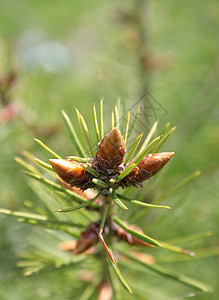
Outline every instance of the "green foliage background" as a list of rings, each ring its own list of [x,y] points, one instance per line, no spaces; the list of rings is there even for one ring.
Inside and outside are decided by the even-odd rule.
[[[219,87],[218,83],[219,69],[217,36],[219,27],[219,1],[172,1],[146,1],[146,10],[141,12],[146,33],[145,48],[152,57],[161,58],[166,67],[155,70],[146,69],[147,85],[151,93],[167,110],[168,114],[160,120],[160,128],[167,122],[177,126],[177,130],[163,150],[176,151],[174,159],[159,179],[159,184],[149,191],[153,195],[161,195],[189,174],[197,170],[201,170],[201,176],[180,192],[168,198],[166,203],[174,207],[173,211],[163,213],[159,222],[155,222],[157,212],[153,213],[149,219],[141,220],[141,225],[148,226],[151,235],[168,239],[209,230],[213,233],[212,237],[191,244],[190,248],[195,247],[198,259],[182,259],[174,263],[174,257],[163,256],[163,264],[172,269],[210,283],[214,288],[214,294],[196,295],[193,299],[217,299],[219,278],[218,269],[218,260],[219,248],[218,244],[219,222],[218,185],[216,185],[218,176],[217,161],[219,132],[216,126],[218,107]],[[28,110],[24,115],[27,121],[43,126],[56,122],[60,123],[61,129],[58,134],[43,140],[60,154],[75,154],[61,119],[61,109],[66,110],[76,124],[75,105],[82,113],[91,126],[91,109],[93,102],[104,96],[104,105],[105,115],[108,120],[114,103],[119,95],[125,112],[141,95],[143,84],[143,75],[140,69],[136,37],[130,23],[122,20],[121,13],[136,13],[141,1],[130,0],[118,3],[118,1],[49,1],[0,0],[0,62],[1,68],[0,73],[4,73],[3,65],[7,70],[6,56],[10,64],[18,70],[18,80],[14,93],[14,102],[23,103]],[[0,266],[0,299],[30,299],[30,295],[38,299],[74,299],[74,278],[70,269],[39,274],[32,277],[23,277],[21,270],[16,267],[19,253],[35,244],[44,243],[43,235],[37,229],[27,225],[19,224],[13,218],[0,218],[1,255]],[[1,207],[17,210],[24,209],[24,201],[31,199],[37,203],[37,196],[31,189],[14,161],[14,156],[19,155],[24,148],[45,159],[44,153],[32,140],[33,134],[21,119],[0,126],[0,157]],[[51,41],[59,41],[67,50],[65,67],[52,72],[36,64],[32,66],[24,59],[34,48],[38,36],[41,44]],[[148,291],[148,299],[179,299],[187,294],[179,285],[152,276],[145,279],[145,287]],[[156,287],[165,285],[165,292]],[[29,36],[24,45],[24,36]],[[134,299],[142,299],[139,295]],[[83,291],[83,285],[79,288]]]

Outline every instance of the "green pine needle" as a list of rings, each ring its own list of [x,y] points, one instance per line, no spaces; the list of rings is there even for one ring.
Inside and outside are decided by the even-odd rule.
[[[77,162],[86,163],[90,161],[90,159],[88,158],[83,158],[75,156],[68,156],[65,158],[70,159]]]
[[[200,171],[197,171],[195,172],[184,179],[178,184],[169,191],[163,195],[159,198],[154,200],[153,201],[154,204],[158,204],[160,203],[174,193],[183,187],[188,183],[195,178],[200,175]],[[148,211],[147,209],[143,209],[137,213],[132,220],[135,222],[144,216]]]
[[[55,212],[70,212],[78,210],[91,205],[100,195],[101,194],[97,194],[95,197],[80,205],[75,207],[67,208],[63,209],[59,209]]]
[[[199,171],[197,171],[188,176],[179,183],[169,191],[163,195],[159,198],[154,200],[153,202],[157,204],[161,202],[168,197],[183,187],[188,183],[194,179],[202,173]]]
[[[165,135],[169,128],[170,124],[169,122],[167,123],[166,123],[160,132],[159,135]]]
[[[131,260],[158,274],[159,275],[176,281],[180,283],[182,283],[190,287],[195,288],[203,292],[209,292],[211,291],[211,287],[206,285],[203,283],[199,281],[180,274],[177,274],[168,270],[167,270],[164,268],[153,264],[149,264],[140,260],[134,256],[129,254],[130,253],[122,251],[122,254],[127,257]]]
[[[113,201],[119,208],[127,210],[128,209],[125,205],[116,195],[114,189],[111,194],[112,199]]]
[[[124,223],[121,219],[116,216],[113,216],[112,218],[115,223],[116,223],[128,233],[132,235],[140,240],[141,240],[145,242],[154,246],[158,246],[162,247],[162,244],[159,244],[161,243],[148,236],[144,234],[140,233],[137,231],[132,229]]]
[[[82,164],[82,167],[86,170],[91,174],[96,177],[100,176],[99,175],[89,164]]]
[[[75,147],[78,152],[82,157],[86,157],[86,155],[82,146],[79,139],[71,122],[69,117],[65,111],[63,110],[62,109],[62,114],[64,118],[66,126],[69,132],[71,138]]]
[[[44,177],[30,172],[24,171],[23,172],[24,174],[36,180],[41,182],[51,188],[57,191],[62,192],[70,196],[75,200],[81,203],[83,203],[87,202],[87,199],[80,195],[68,189],[65,189],[60,185],[49,180]],[[93,203],[91,206],[96,207],[97,207],[97,205]]]
[[[103,97],[100,101],[100,112],[99,110],[100,116],[100,139],[102,140],[104,136],[104,130],[103,115]]]
[[[140,114],[141,108],[142,105],[140,104],[137,109],[134,119],[130,127],[130,129],[128,133],[128,138],[130,137],[133,131],[138,120]]]
[[[153,149],[160,139],[162,137],[157,137],[149,144],[139,153],[128,167],[124,170],[122,172],[118,177],[117,180],[117,182],[122,180],[125,177],[131,173],[134,169],[140,162],[144,157],[146,155]]]
[[[41,160],[37,158],[34,158],[34,161],[39,165],[44,168],[54,172],[54,170],[51,165],[48,164]]]
[[[132,294],[132,291],[128,284],[122,275],[117,265],[113,264],[111,260],[109,259],[111,265],[116,275],[123,286],[128,292]]]
[[[108,188],[108,184],[107,184],[103,181],[96,178],[93,178],[92,181],[94,184],[103,188]]]
[[[25,212],[18,211],[14,211],[6,209],[0,208],[0,214],[9,215],[19,219],[19,221],[24,223],[24,222],[29,224],[36,225],[43,225],[48,228],[49,227],[52,229],[60,230],[64,230],[65,232],[66,227],[76,227],[80,228],[84,226],[83,225],[76,223],[72,222],[68,222],[62,221],[55,219],[54,220],[47,218],[47,216]]]
[[[168,250],[182,254],[189,255],[187,256],[194,257],[195,255],[196,254],[192,251],[182,248],[178,246],[167,243],[162,241],[161,243],[162,243],[163,248],[168,249]]]
[[[154,150],[153,148],[152,153],[158,153],[161,148],[166,142],[173,133],[175,131],[176,127],[174,127],[170,129],[168,133],[164,136],[163,137],[156,147],[154,147]]]
[[[143,136],[143,133],[139,135],[134,142],[131,147],[129,151],[126,156],[125,163],[126,164],[130,161],[136,150]]]
[[[126,146],[127,143],[128,133],[129,129],[130,119],[130,110],[128,110],[128,111],[125,118],[123,128],[122,134],[124,138],[124,142]]]
[[[41,141],[39,139],[35,139],[35,138],[33,139],[43,148],[50,154],[56,158],[59,159],[61,159],[61,157],[52,150]]]
[[[151,153],[152,149],[154,149],[154,148],[159,141],[161,137],[160,136],[156,138],[145,147],[135,158],[132,163],[139,164],[142,159],[149,153]]]
[[[95,155],[92,144],[88,128],[84,119],[80,112],[77,109],[77,113],[80,126],[82,133],[84,137],[84,139],[86,143],[88,151],[91,156],[92,157],[96,156]]]
[[[116,104],[118,112],[118,115],[120,115],[121,111],[121,98],[119,97],[118,96]]]
[[[151,129],[147,135],[138,153],[138,154],[147,146],[156,130],[158,123],[158,121],[156,121],[151,128]]]
[[[95,129],[95,131],[98,143],[101,141],[100,136],[99,128],[97,119],[96,108],[94,103],[93,110],[93,117]]]
[[[111,131],[114,127],[114,123],[115,121],[114,118],[115,120],[114,115],[114,111],[112,111],[111,114]]]
[[[114,107],[114,127],[118,128],[119,130],[119,115],[118,110],[116,104]]]
[[[117,197],[132,204],[133,204],[144,207],[153,208],[171,209],[171,207],[167,206],[156,205],[147,203],[140,201],[132,199],[129,198],[123,195],[119,194],[116,193]]]
[[[132,163],[126,167],[120,174],[117,179],[117,183],[118,182],[120,181],[131,173],[137,165],[138,164]]]
[[[198,233],[185,236],[177,238],[172,239],[167,242],[169,243],[176,244],[192,242],[196,240],[206,238],[212,236],[212,232],[210,231],[206,231],[204,232]]]
[[[104,210],[102,216],[100,225],[99,230],[101,232],[103,230],[107,217],[109,209],[109,205],[110,207],[109,203],[107,203],[104,208]]]
[[[13,158],[15,159],[15,161],[23,167],[27,169],[29,171],[33,173],[39,174],[38,170],[33,166],[32,165],[28,163],[24,160],[18,157]]]

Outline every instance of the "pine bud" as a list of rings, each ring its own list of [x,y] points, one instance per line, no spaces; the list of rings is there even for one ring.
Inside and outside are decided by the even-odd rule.
[[[114,168],[120,165],[123,161],[125,153],[125,146],[123,137],[120,132],[117,128],[115,128],[108,132],[100,143],[98,147],[97,152],[96,159],[101,162],[107,162],[108,165],[113,168]]]
[[[90,177],[90,173],[89,173],[82,167],[81,163],[72,161],[71,160],[61,159],[49,159],[50,163],[55,171],[61,179],[70,184],[70,186],[75,186],[81,188],[83,188],[84,184],[87,183]]]
[[[84,252],[88,249],[95,245],[99,240],[99,238],[97,232],[98,228],[97,227],[97,223],[91,223],[87,228],[85,231],[83,231],[79,239],[78,240],[76,245],[73,251],[74,254],[80,254]]]
[[[165,166],[165,165],[171,158],[174,154],[174,152],[162,152],[164,153],[159,153],[149,154],[144,157],[138,165],[125,179],[131,184],[132,180],[134,182],[141,182],[152,177],[153,176],[161,169]]]

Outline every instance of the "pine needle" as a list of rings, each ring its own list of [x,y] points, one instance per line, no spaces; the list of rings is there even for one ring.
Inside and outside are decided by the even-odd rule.
[[[171,207],[167,206],[156,205],[147,203],[140,201],[132,199],[129,198],[120,194],[117,194],[116,192],[117,197],[132,204],[133,204],[144,207],[153,208],[171,209]]]
[[[122,201],[116,196],[115,191],[112,191],[111,196],[114,203],[120,208],[127,210],[128,209]]]
[[[23,222],[26,222],[33,225],[45,225],[47,228],[49,224],[53,229],[56,229],[60,229],[65,226],[74,227],[78,227],[80,228],[84,226],[77,223],[61,221],[56,219],[53,220],[48,218],[47,217],[42,215],[25,212],[18,211],[14,211],[6,209],[0,208],[0,214],[9,215],[15,217],[19,219]]]
[[[78,152],[82,157],[86,157],[86,155],[82,146],[79,139],[71,122],[69,117],[65,111],[63,110],[62,109],[62,114],[64,118],[66,126],[69,132],[69,133],[74,145]]]
[[[136,150],[142,138],[143,134],[143,133],[139,135],[134,142],[131,147],[129,151],[126,156],[125,163],[126,164],[130,161]]]
[[[195,172],[184,179],[181,182],[159,198],[154,200],[153,201],[154,204],[158,204],[160,203],[171,195],[184,186],[188,183],[195,178],[200,175],[200,171],[197,171]],[[137,213],[132,220],[135,222],[144,216],[148,211],[149,210],[143,209]]]
[[[101,141],[100,136],[98,123],[97,119],[96,108],[94,103],[93,110],[93,115],[95,130],[96,135],[97,139],[98,143],[99,142]]]
[[[156,203],[156,204],[161,202],[168,197],[174,193],[178,190],[180,189],[195,178],[201,174],[201,172],[199,171],[197,171],[193,173],[184,179],[178,184],[169,191],[159,198],[154,200],[153,202]]]
[[[34,161],[39,165],[44,168],[54,172],[54,170],[51,165],[48,164],[41,160],[37,158],[34,158]]]
[[[162,241],[161,243],[162,243],[163,248],[168,249],[168,250],[182,254],[189,255],[187,256],[194,257],[195,255],[196,254],[192,251],[182,248],[178,246],[167,243]]]
[[[15,161],[23,167],[27,169],[29,171],[36,174],[39,174],[38,170],[33,166],[30,164],[26,162],[26,161],[19,157],[15,157],[15,159],[14,157]]]
[[[108,188],[108,184],[103,181],[96,178],[94,178],[93,177],[92,182],[98,186],[102,187],[103,188]]]
[[[86,170],[91,174],[96,177],[100,176],[99,175],[89,164],[82,164],[82,167]]]
[[[170,122],[166,123],[160,132],[159,135],[165,135],[168,129],[169,129],[170,123],[168,123]]]
[[[104,208],[104,210],[102,216],[100,225],[99,230],[100,233],[102,233],[105,223],[108,213],[109,209],[109,205],[110,207],[109,203],[107,203]]]
[[[70,212],[75,211],[80,209],[91,205],[100,195],[101,194],[97,194],[95,197],[86,202],[85,202],[82,204],[78,206],[69,208],[61,209],[59,209],[55,212]]]
[[[162,137],[157,137],[149,144],[139,153],[128,167],[124,170],[120,174],[117,179],[117,182],[122,180],[125,177],[131,173],[134,169],[140,162],[144,157],[146,155],[153,149],[160,139]]]
[[[116,216],[113,216],[112,218],[115,223],[116,223],[128,233],[141,240],[145,242],[154,246],[158,246],[162,247],[162,243],[161,245],[160,242],[159,242],[150,237],[135,230],[134,230],[127,225],[120,219]]]
[[[127,140],[129,128],[130,120],[130,110],[128,110],[128,111],[125,118],[123,128],[122,134],[124,138],[124,142],[126,146],[127,143]]]
[[[76,193],[68,189],[65,189],[60,185],[49,180],[44,177],[30,172],[24,171],[23,172],[24,174],[36,180],[41,182],[51,188],[57,191],[62,192],[70,196],[75,200],[81,203],[87,203],[87,199]],[[99,207],[94,203],[91,206],[95,207]]]
[[[173,133],[175,131],[176,127],[172,127],[174,128],[171,128],[169,132],[164,136],[163,137],[156,147],[155,146],[151,153],[158,153],[161,148],[166,142]]]
[[[158,123],[158,121],[156,121],[151,128],[151,129],[147,135],[138,153],[138,154],[147,146],[156,130]]]
[[[33,139],[43,148],[50,154],[56,158],[59,159],[61,159],[61,157],[52,150],[41,141],[39,139],[35,139],[35,138]]]
[[[92,157],[96,156],[95,155],[92,144],[88,128],[84,119],[82,115],[78,112],[77,115],[78,113],[79,122],[82,133],[84,137],[84,139],[86,143],[88,151],[91,156]]]
[[[100,101],[100,139],[102,140],[104,136],[104,130],[103,115],[103,97]]]
[[[123,286],[128,292],[132,294],[132,291],[128,284],[122,275],[118,267],[119,266],[117,266],[110,261],[112,267],[116,275]]]
[[[118,128],[119,130],[119,115],[118,110],[116,104],[114,107],[114,127]]]
[[[112,111],[111,114],[111,130],[114,129],[114,121],[115,123],[114,116],[114,111]]]
[[[90,159],[88,158],[83,158],[75,156],[68,156],[65,158],[70,159],[71,159],[71,160],[83,163],[85,163],[89,162]]]
[[[134,119],[131,126],[130,125],[130,129],[128,133],[128,138],[130,137],[134,129],[140,114],[141,109],[142,105],[140,104],[137,109]]]
[[[175,273],[165,269],[165,268],[155,265],[149,264],[140,260],[134,256],[129,254],[129,253],[122,251],[120,251],[123,255],[127,257],[131,260],[137,263],[154,272],[161,276],[174,280],[180,283],[182,283],[190,287],[195,288],[203,292],[210,292],[212,288],[199,281],[183,275],[179,274],[175,274]]]

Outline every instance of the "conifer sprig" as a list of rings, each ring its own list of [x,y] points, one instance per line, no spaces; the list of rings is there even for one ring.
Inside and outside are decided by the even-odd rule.
[[[100,282],[101,274],[109,286],[115,291],[114,279],[111,273],[112,269],[116,277],[124,288],[131,294],[132,290],[118,268],[118,263],[113,253],[115,247],[113,241],[124,242],[129,245],[142,246],[145,252],[148,247],[168,250],[177,254],[185,254],[190,257],[194,256],[194,252],[172,243],[160,241],[146,235],[137,225],[129,224],[126,217],[134,205],[137,212],[134,216],[135,221],[144,216],[152,209],[172,209],[168,206],[158,204],[184,186],[200,174],[198,171],[187,177],[174,187],[160,197],[155,197],[150,203],[146,203],[144,200],[125,196],[121,191],[117,192],[119,188],[128,188],[142,186],[144,181],[149,179],[162,169],[173,156],[174,152],[157,153],[175,131],[175,126],[169,130],[170,124],[168,123],[159,131],[157,120],[152,126],[149,132],[142,142],[143,133],[141,132],[129,147],[128,142],[140,116],[141,105],[139,105],[133,119],[130,110],[126,113],[123,124],[121,124],[121,110],[119,98],[111,114],[111,130],[105,134],[104,129],[103,98],[99,105],[99,115],[94,104],[93,109],[93,119],[94,131],[89,127],[81,113],[76,109],[81,134],[76,133],[68,115],[63,111],[62,112],[70,137],[77,152],[72,155],[66,154],[64,159],[38,139],[34,139],[53,159],[49,160],[50,164],[26,152],[25,159],[19,158],[14,158],[22,167],[26,169],[23,173],[38,183],[36,189],[46,209],[35,207],[35,213],[11,211],[6,209],[0,209],[0,213],[13,216],[22,222],[64,232],[76,239],[74,246],[63,245],[63,249],[70,249],[73,257],[79,254],[89,257],[93,263],[103,264],[104,273],[97,267],[98,277],[96,282]],[[131,269],[136,263],[163,277],[170,278],[181,283],[204,292],[210,291],[209,287],[187,277],[170,272],[153,263],[149,264],[143,261],[138,257],[124,251],[122,247],[118,247],[118,256],[122,256],[129,260],[128,264],[121,259],[121,265]],[[41,182],[45,188],[45,193],[48,193],[48,188],[53,191],[61,209],[54,206],[54,210],[49,212],[54,202],[45,205],[44,195],[38,187]],[[27,261],[27,274],[38,272],[45,267],[40,263],[33,269],[33,261]],[[93,140],[95,135],[97,143],[94,147]],[[61,260],[60,265],[67,263]],[[160,132],[159,136],[155,136],[156,132]],[[84,261],[78,258],[77,262]],[[140,205],[141,210],[137,210]],[[127,153],[126,148],[130,149]]]

